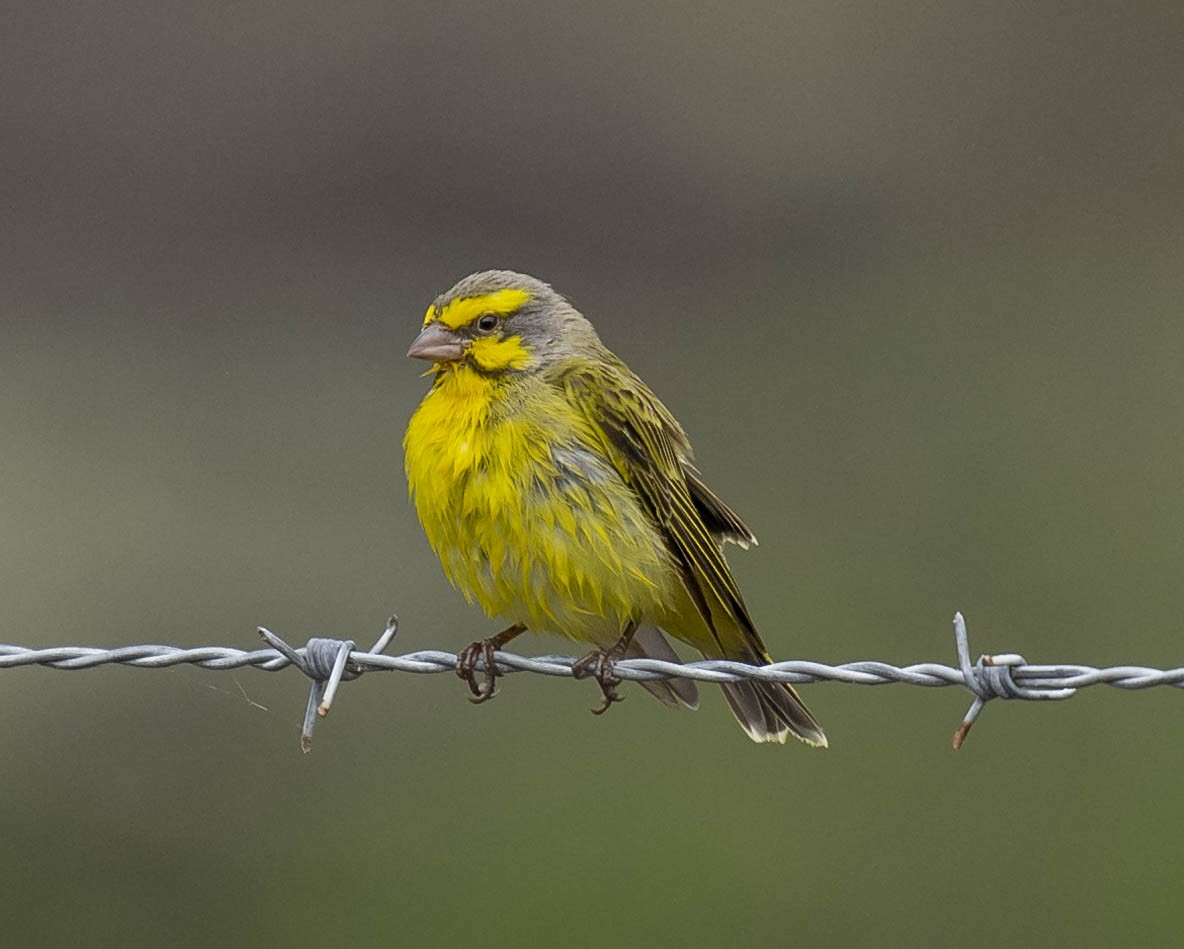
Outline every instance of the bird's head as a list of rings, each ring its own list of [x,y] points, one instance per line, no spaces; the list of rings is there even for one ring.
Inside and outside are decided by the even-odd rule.
[[[469,275],[436,299],[427,311],[421,331],[406,355],[434,362],[438,368],[467,366],[485,373],[528,372],[540,369],[573,355],[592,355],[602,347],[590,323],[546,283],[526,275],[509,271],[485,271]]]

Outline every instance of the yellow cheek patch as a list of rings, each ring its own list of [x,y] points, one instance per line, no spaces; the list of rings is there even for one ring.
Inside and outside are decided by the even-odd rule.
[[[505,370],[518,370],[526,367],[531,361],[530,352],[522,345],[521,337],[513,336],[502,340],[491,337],[475,339],[472,343],[469,352],[474,362],[483,370],[491,372]]]
[[[483,295],[453,300],[437,312],[434,305],[429,308],[425,317],[424,326],[436,319],[454,331],[487,313],[502,317],[511,315],[531,299],[530,293],[520,289],[504,289]]]

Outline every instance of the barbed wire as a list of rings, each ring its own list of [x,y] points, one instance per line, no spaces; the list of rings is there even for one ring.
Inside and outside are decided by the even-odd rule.
[[[870,686],[899,683],[927,687],[961,686],[970,690],[975,699],[953,737],[953,748],[959,749],[984,706],[990,699],[1065,700],[1083,688],[1102,684],[1126,690],[1166,686],[1184,688],[1184,668],[1164,670],[1140,666],[1095,667],[1076,664],[1031,665],[1019,653],[984,655],[971,662],[966,624],[961,612],[953,618],[959,667],[930,662],[901,666],[871,659],[834,665],[806,660],[794,660],[756,666],[724,659],[682,663],[646,658],[617,660],[612,673],[622,680],[639,681],[679,678],[718,683],[751,680],[797,684],[828,682]],[[37,649],[0,644],[0,670],[33,665],[64,670],[82,670],[110,664],[156,669],[186,664],[216,670],[251,667],[272,673],[294,665],[313,681],[301,739],[302,749],[309,751],[315,718],[329,713],[338,686],[369,671],[433,674],[458,670],[457,654],[429,649],[393,657],[383,653],[398,631],[398,617],[391,617],[383,633],[368,651],[359,651],[352,640],[314,638],[298,650],[262,626],[258,631],[271,648],[252,650],[209,646],[190,648],[149,644],[110,648],[62,646]],[[577,657],[550,654],[531,658],[496,650],[493,659],[500,675],[524,672],[570,678]],[[485,671],[483,660],[477,660],[476,670]]]

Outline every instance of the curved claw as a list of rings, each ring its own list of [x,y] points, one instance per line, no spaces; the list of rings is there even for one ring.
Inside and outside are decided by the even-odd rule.
[[[602,715],[615,703],[624,701],[626,697],[616,692],[611,685],[606,686],[602,685],[603,695],[601,704],[590,709],[591,713],[598,716]]]
[[[471,643],[457,654],[457,663],[456,674],[468,684],[471,694],[468,700],[474,704],[482,704],[497,695],[496,679],[504,673],[496,665],[495,652],[527,628],[522,624],[515,624],[492,637]],[[479,659],[483,666],[484,681],[478,682],[476,669]]]
[[[472,704],[482,704],[497,695],[496,679],[501,673],[494,660],[495,644],[492,640],[487,639],[473,642],[458,653],[456,675],[467,683],[472,694],[467,697]],[[478,659],[483,663],[485,680],[478,683],[476,670]]]
[[[589,710],[595,715],[603,715],[612,705],[625,699],[616,688],[622,681],[613,675],[614,664],[621,656],[620,651],[615,648],[607,650],[595,650],[573,664],[572,671],[573,678],[580,679],[591,676],[595,678],[602,691],[602,700],[600,705]]]

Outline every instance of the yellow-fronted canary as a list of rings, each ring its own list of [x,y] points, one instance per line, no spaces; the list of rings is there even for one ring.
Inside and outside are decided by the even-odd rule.
[[[458,673],[468,680],[475,702],[494,693],[493,651],[527,629],[561,634],[595,648],[574,670],[597,677],[603,692],[602,711],[618,698],[612,663],[624,656],[678,660],[663,631],[707,656],[760,664],[771,661],[722,553],[725,540],[748,546],[756,538],[736,513],[706,486],[692,462],[692,448],[680,423],[637,376],[603,344],[589,322],[545,282],[510,271],[485,271],[468,276],[433,302],[408,355],[433,362],[434,384],[411,419],[404,441],[406,469],[419,520],[451,583],[489,614],[513,624],[496,636],[472,644],[459,655]],[[721,685],[732,711],[752,740],[784,742],[790,733],[811,745],[827,745],[823,731],[790,685],[747,680]],[[689,679],[641,683],[667,705],[698,705],[697,689]],[[478,683],[475,666],[483,659],[486,677]]]

